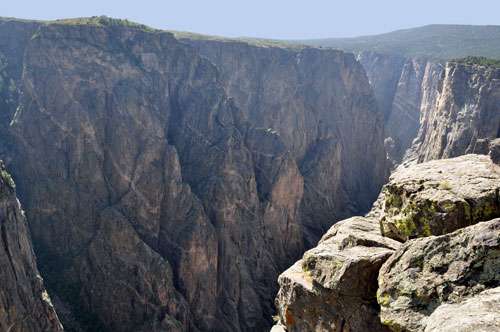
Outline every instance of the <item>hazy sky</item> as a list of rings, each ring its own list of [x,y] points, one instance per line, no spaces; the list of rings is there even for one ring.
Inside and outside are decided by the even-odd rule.
[[[100,15],[118,18],[125,18],[160,29],[179,30],[231,37],[242,36],[287,39],[334,37],[347,37],[388,32],[394,30],[437,23],[448,24],[487,24],[500,25],[500,0],[421,0],[417,1],[401,0],[301,0],[249,0],[245,1],[215,0],[137,0],[133,1],[125,0],[0,0],[0,16],[36,19],[51,19]]]

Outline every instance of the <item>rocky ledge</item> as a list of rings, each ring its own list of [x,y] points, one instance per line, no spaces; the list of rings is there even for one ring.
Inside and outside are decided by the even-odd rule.
[[[303,257],[279,277],[280,290],[277,296],[278,322],[273,331],[362,331],[401,331],[418,332],[445,331],[498,331],[500,296],[500,212],[499,205],[500,167],[491,161],[490,157],[482,155],[467,155],[457,158],[434,161],[399,169],[393,174],[370,212],[364,217],[356,217],[344,220],[333,226],[315,248],[306,252]],[[401,220],[412,221],[405,224]]]
[[[386,236],[402,241],[413,238],[434,235],[442,235],[473,224],[500,216],[500,203],[498,194],[500,189],[500,167],[494,164],[488,156],[471,154],[451,159],[436,160],[406,168],[402,168],[391,175],[389,183],[385,185],[382,192],[384,215],[381,220],[382,233]]]

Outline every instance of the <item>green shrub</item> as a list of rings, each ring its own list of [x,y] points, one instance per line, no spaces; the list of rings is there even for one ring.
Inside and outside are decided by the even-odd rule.
[[[14,182],[10,174],[4,169],[2,171],[2,177],[5,182],[12,188],[14,187]]]
[[[458,63],[473,64],[483,66],[485,67],[500,68],[500,60],[485,58],[487,57],[477,56],[468,56],[464,57],[451,60],[449,62]]]

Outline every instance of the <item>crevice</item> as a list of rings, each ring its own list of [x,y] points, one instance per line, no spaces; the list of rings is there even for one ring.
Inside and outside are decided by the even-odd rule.
[[[468,205],[470,210],[470,216],[469,225],[473,225],[474,223],[473,210],[474,212],[474,201],[469,198],[464,198],[464,199]]]
[[[7,237],[7,231],[4,223],[2,223],[1,228],[1,235],[4,248],[5,252],[6,252],[11,266],[12,266],[12,270],[17,281],[18,279],[17,274],[15,268],[9,248]]]

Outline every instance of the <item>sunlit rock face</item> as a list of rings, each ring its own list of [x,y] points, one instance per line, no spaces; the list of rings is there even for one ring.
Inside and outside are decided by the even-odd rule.
[[[391,176],[371,210],[366,216],[348,218],[337,223],[325,234],[316,247],[305,252],[302,258],[278,277],[280,287],[276,300],[278,312],[275,331],[402,331],[415,332],[469,329],[488,332],[498,321],[498,299],[500,252],[500,209],[499,192],[500,166],[493,163],[490,156],[472,154],[450,159],[436,160],[398,168]]]
[[[419,131],[422,120],[436,102],[438,94],[437,89],[443,67],[439,61],[431,61],[421,58],[405,57],[393,54],[380,54],[368,51],[358,53],[357,58],[366,70],[373,91],[384,115],[385,123],[385,144],[392,169],[403,162],[405,153],[411,146]]]
[[[421,114],[421,123],[419,133],[411,148],[407,153],[406,160],[420,162],[436,159],[456,157],[465,154],[474,152],[476,142],[480,139],[494,139],[500,137],[500,114],[498,110],[500,106],[500,69],[464,64],[448,63],[442,72],[437,89],[438,95],[435,103]]]

